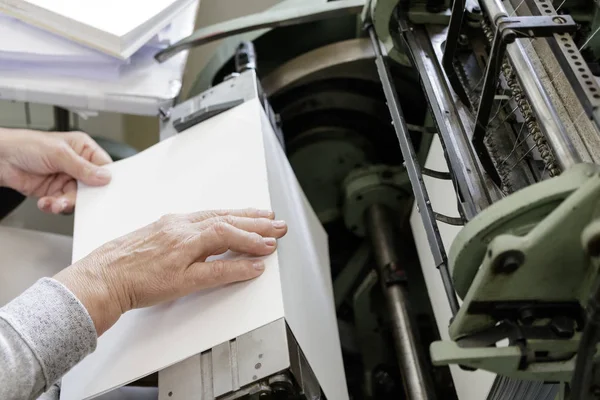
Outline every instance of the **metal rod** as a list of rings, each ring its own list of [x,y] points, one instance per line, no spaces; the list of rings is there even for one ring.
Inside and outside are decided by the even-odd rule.
[[[532,109],[537,118],[540,128],[544,134],[548,143],[552,150],[556,161],[559,167],[564,170],[573,165],[581,162],[581,157],[577,152],[568,134],[565,126],[560,119],[556,110],[535,71],[527,52],[518,39],[516,42],[508,45],[506,50],[508,57],[513,65],[513,69],[528,99]],[[499,0],[482,0],[483,7],[487,10],[495,29],[500,18],[507,15],[506,9]]]
[[[424,184],[420,166],[414,149],[390,75],[388,68],[383,58],[379,41],[372,26],[368,30],[376,57],[375,61],[385,96],[399,143],[420,215],[422,219],[435,263],[440,272],[451,310],[455,315],[459,308],[458,301],[452,283],[447,263],[447,256],[437,225],[426,188]]]
[[[482,164],[488,174],[500,188],[502,184],[500,177],[485,145],[484,141],[488,126],[490,122],[490,117],[494,101],[494,95],[501,67],[501,61],[504,57],[506,48],[506,42],[501,32],[497,30],[494,37],[490,54],[490,58],[485,73],[485,79],[477,113],[475,125],[472,138],[472,142]]]
[[[406,393],[409,400],[430,400],[435,398],[432,381],[425,366],[422,346],[418,341],[409,310],[410,310],[405,286],[399,283],[388,284],[386,277],[390,272],[398,272],[400,268],[400,257],[396,250],[397,243],[393,225],[393,214],[385,205],[375,204],[368,209],[365,216],[369,236],[372,244],[380,279],[388,306],[393,327],[392,331],[394,339],[398,361]]]

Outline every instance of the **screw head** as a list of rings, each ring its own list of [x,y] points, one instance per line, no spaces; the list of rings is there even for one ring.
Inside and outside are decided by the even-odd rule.
[[[565,18],[558,16],[557,16],[553,18],[552,21],[557,24],[565,24],[567,22]]]
[[[492,268],[495,273],[500,274],[510,274],[517,270],[524,262],[525,258],[524,254],[520,251],[515,250],[511,250],[500,254],[496,258],[493,263]]]

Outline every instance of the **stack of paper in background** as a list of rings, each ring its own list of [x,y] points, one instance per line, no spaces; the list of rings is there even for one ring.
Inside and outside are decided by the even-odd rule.
[[[0,0],[0,71],[7,70],[39,76],[64,76],[89,79],[106,80],[116,80],[129,68],[134,68],[136,64],[147,63],[157,51],[180,39],[170,35],[172,25],[195,4],[194,0],[63,0]]]

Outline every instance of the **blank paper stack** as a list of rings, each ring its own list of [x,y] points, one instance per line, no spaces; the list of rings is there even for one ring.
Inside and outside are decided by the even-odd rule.
[[[79,0],[0,0],[0,70],[10,70],[37,76],[68,76],[87,79],[108,80],[118,79],[124,71],[142,60],[152,58],[155,53],[180,38],[171,38],[171,27],[182,15],[195,10],[195,0],[139,0],[117,1]]]

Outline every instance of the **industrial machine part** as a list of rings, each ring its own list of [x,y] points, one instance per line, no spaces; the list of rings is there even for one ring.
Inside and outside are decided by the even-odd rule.
[[[497,383],[530,381],[559,382],[562,398],[583,399],[600,387],[595,366],[600,293],[597,282],[597,207],[600,154],[600,3],[576,0],[458,0],[451,3],[438,0],[303,1],[287,0],[264,12],[205,28],[156,56],[159,61],[180,51],[218,39],[226,39],[194,83],[193,98],[166,115],[163,137],[175,133],[168,120],[193,116],[255,95],[261,98],[306,195],[329,234],[335,298],[350,389],[356,398],[395,398],[401,390],[409,399],[454,398],[446,364],[459,364],[466,369],[484,369],[498,373]],[[449,329],[451,341],[440,342],[427,296],[406,220],[414,204],[420,216],[454,316]],[[459,217],[443,215],[433,208],[423,176],[452,180],[457,197]],[[423,169],[433,134],[441,138],[449,173]],[[448,251],[440,234],[439,224],[465,225]],[[251,69],[262,85],[247,81]],[[432,342],[430,358],[421,350]]]

